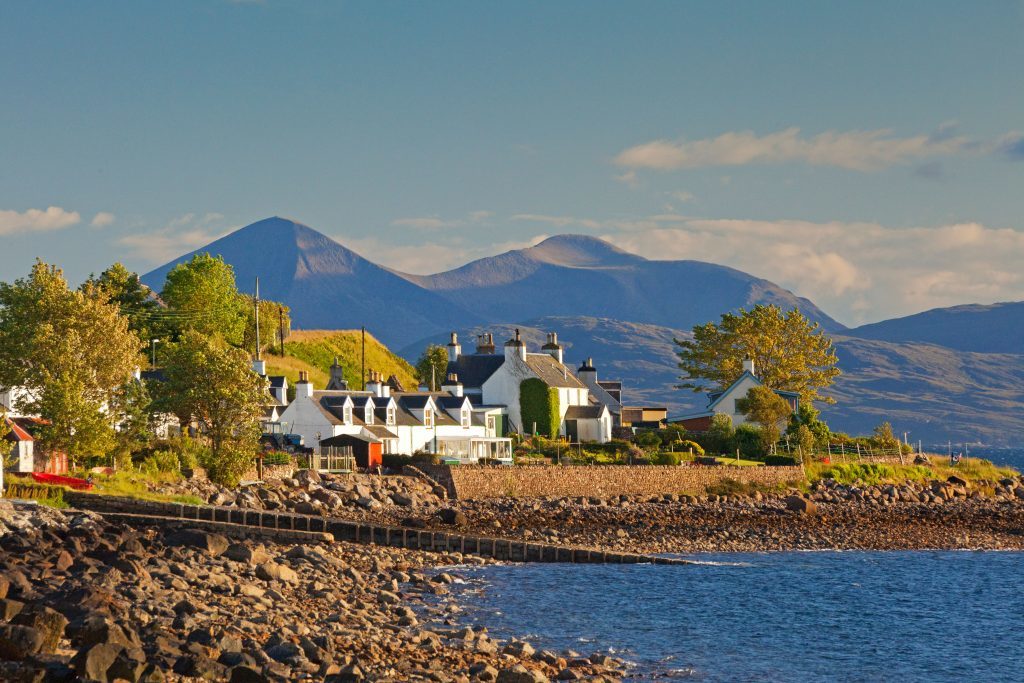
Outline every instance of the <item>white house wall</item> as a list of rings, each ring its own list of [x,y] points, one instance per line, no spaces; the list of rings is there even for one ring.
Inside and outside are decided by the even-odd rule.
[[[746,416],[737,412],[735,408],[735,403],[736,399],[745,398],[749,390],[760,385],[758,381],[748,375],[742,378],[728,393],[723,395],[713,410],[717,413],[729,415],[733,422],[736,426],[749,423]]]

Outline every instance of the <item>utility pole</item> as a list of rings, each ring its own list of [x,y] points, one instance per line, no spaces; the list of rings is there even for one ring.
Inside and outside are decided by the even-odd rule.
[[[362,385],[361,390],[365,392],[366,380],[365,349],[366,336],[365,325],[361,329],[361,381]]]
[[[283,306],[279,304],[279,323],[280,345],[280,353],[281,357],[285,357],[285,346],[284,348],[285,332],[283,314]]]
[[[259,279],[256,276],[255,283],[255,296],[254,300],[255,316],[255,360],[257,361],[261,360],[260,339],[259,314],[260,310]]]

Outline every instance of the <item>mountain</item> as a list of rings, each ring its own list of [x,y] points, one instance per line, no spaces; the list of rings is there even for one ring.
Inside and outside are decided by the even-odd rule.
[[[219,255],[234,268],[237,283],[242,291],[250,291],[259,276],[261,297],[286,303],[290,307],[293,328],[357,328],[364,325],[389,346],[401,345],[441,329],[470,324],[480,319],[434,293],[420,287],[365,259],[326,236],[300,223],[280,217],[273,217],[251,224],[142,276],[143,283],[159,292],[168,273],[174,266],[202,252]]]
[[[810,302],[768,281],[731,268],[698,261],[655,261],[625,252],[600,239],[578,235],[558,235],[532,247],[474,261],[462,267],[436,275],[403,277],[488,320],[527,320],[544,316],[599,317],[686,329],[717,318],[725,311],[761,304],[776,304],[786,309],[796,307],[827,330],[836,332],[845,328]]]
[[[968,305],[935,309],[909,316],[862,326],[848,331],[849,335],[865,339],[905,342],[927,342],[963,351],[987,353],[1024,353],[1024,302],[1008,302],[989,305]]]

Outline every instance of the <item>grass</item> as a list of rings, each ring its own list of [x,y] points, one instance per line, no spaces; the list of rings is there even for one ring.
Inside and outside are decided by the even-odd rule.
[[[315,388],[324,388],[329,378],[329,369],[337,356],[350,387],[357,388],[362,387],[361,378],[362,361],[361,334],[359,330],[305,330],[291,332],[286,341],[284,357],[266,354],[268,373],[285,375],[291,384],[298,380],[299,371],[307,371]],[[417,383],[414,370],[410,364],[395,354],[370,334],[366,334],[366,370],[381,372],[386,378],[393,374],[399,379],[406,390],[415,390]]]
[[[6,481],[4,489],[4,497],[33,500],[43,505],[58,509],[64,509],[70,507],[63,497],[65,487],[34,483],[36,482]]]
[[[759,461],[744,459],[738,459],[734,457],[728,457],[716,456],[715,461],[721,465],[744,466],[762,466],[765,464]]]
[[[103,495],[125,497],[158,502],[175,502],[199,505],[206,502],[195,495],[173,495],[157,493],[150,490],[149,485],[169,484],[180,480],[180,476],[172,473],[145,474],[138,472],[129,472],[121,471],[108,476],[102,475],[93,475],[93,481],[94,487],[88,493]]]
[[[969,482],[994,481],[1018,474],[1013,468],[998,467],[986,460],[975,458],[965,458],[958,466],[951,466],[945,458],[930,457],[928,465],[877,464],[871,463],[839,463],[827,464],[819,462],[808,464],[806,468],[808,479],[812,482],[824,479],[831,479],[843,484],[852,484],[858,482],[868,485],[887,483],[896,484],[907,482],[924,482],[935,479],[945,480],[950,476],[958,476]]]

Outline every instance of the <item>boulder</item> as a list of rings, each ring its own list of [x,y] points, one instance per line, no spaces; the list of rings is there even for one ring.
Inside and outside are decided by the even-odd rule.
[[[541,673],[536,671],[531,671],[521,664],[516,664],[515,666],[501,670],[498,674],[497,679],[497,683],[548,683],[549,679]]]
[[[174,547],[190,547],[199,549],[214,557],[223,554],[229,546],[228,539],[221,535],[194,529],[183,529],[172,533],[165,537],[164,541],[166,545]]]
[[[24,610],[13,619],[12,623],[31,627],[39,631],[42,637],[42,646],[40,651],[47,654],[52,654],[57,648],[69,621],[60,613],[48,607],[40,605],[33,605],[30,609]]]
[[[437,515],[443,523],[456,526],[464,526],[469,522],[466,516],[462,511],[451,508],[443,508],[438,511]]]
[[[23,610],[25,605],[22,602],[10,599],[0,599],[0,622],[6,623],[13,619]]]
[[[312,484],[319,484],[322,482],[322,478],[317,470],[305,469],[296,471],[293,475],[293,478],[296,482],[298,486],[304,487],[308,487]]]
[[[107,672],[124,649],[119,645],[107,643],[99,643],[82,649],[71,659],[71,664],[80,677],[87,680],[101,681],[106,682],[108,678]]]
[[[966,487],[968,486],[968,482],[964,479],[956,475],[952,475],[947,478],[947,482],[955,486]]]
[[[225,553],[226,557],[234,561],[254,565],[262,564],[271,560],[271,556],[264,551],[262,547],[255,547],[239,543],[235,543],[228,547]]]
[[[793,495],[786,497],[785,501],[786,509],[798,513],[811,515],[817,512],[815,504],[810,500],[801,496]]]
[[[18,661],[26,659],[41,651],[43,644],[43,634],[36,629],[29,626],[19,625],[2,625],[0,629],[0,659]]]
[[[230,674],[229,683],[267,683],[270,679],[257,669],[253,667],[244,665],[240,665],[232,668]]]
[[[256,567],[256,574],[258,578],[268,581],[283,581],[289,583],[297,583],[299,580],[297,573],[288,566],[271,561],[261,564]]]

